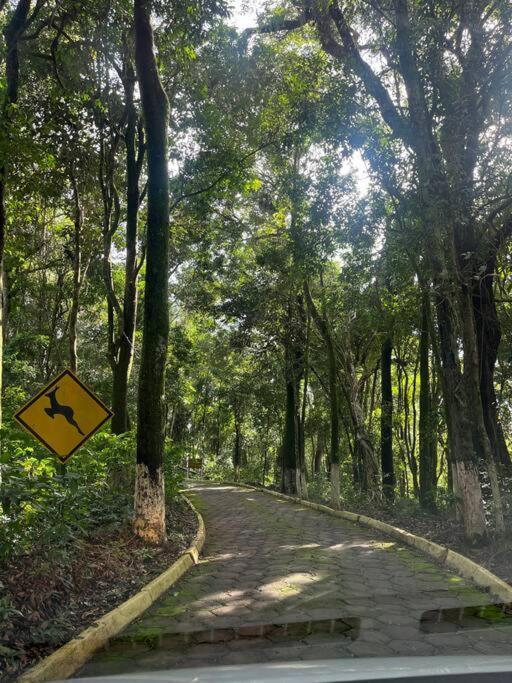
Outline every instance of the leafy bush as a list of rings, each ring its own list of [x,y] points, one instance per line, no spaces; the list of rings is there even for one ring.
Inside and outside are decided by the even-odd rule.
[[[10,558],[38,550],[49,555],[65,553],[68,545],[97,527],[108,527],[126,521],[131,514],[135,466],[135,444],[133,432],[118,437],[105,431],[97,434],[71,459],[62,474],[55,459],[19,432],[3,428],[1,433],[2,445],[0,460],[1,475],[0,494],[2,509],[0,528],[0,556],[5,563]]]
[[[213,460],[207,460],[203,465],[203,476],[207,479],[219,482],[226,481],[232,481],[234,478],[234,472],[232,464],[228,462],[217,461]]]
[[[105,431],[96,434],[88,442],[67,464],[63,474],[57,460],[20,431],[3,427],[1,431],[0,472],[0,558],[6,563],[10,558],[38,550],[46,555],[61,555],[66,553],[69,544],[97,528],[109,529],[114,525],[126,522],[132,514],[136,445],[134,432],[118,436]],[[176,495],[184,477],[175,465],[181,457],[179,449],[166,442],[164,466],[166,481],[166,493],[168,497]]]
[[[227,481],[233,481],[235,477],[234,469],[231,459],[217,460],[212,458],[207,460],[203,464],[203,476],[207,479],[218,482]],[[273,476],[269,466],[267,464],[267,471],[265,475],[265,481],[263,481],[263,461],[256,461],[254,462],[249,462],[241,466],[240,471],[240,481],[256,485],[272,486],[273,482]]]
[[[330,481],[327,472],[322,469],[311,478],[308,483],[308,494],[310,499],[322,502],[329,500],[330,496]]]
[[[185,473],[179,466],[183,458],[183,447],[172,443],[168,438],[165,443],[164,460],[164,468],[165,484],[166,498],[170,499],[176,496],[183,485]]]

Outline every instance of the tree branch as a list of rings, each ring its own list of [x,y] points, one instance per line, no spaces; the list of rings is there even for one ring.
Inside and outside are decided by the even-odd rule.
[[[344,15],[336,1],[329,6],[328,14],[321,12],[316,13],[315,20],[321,42],[325,50],[339,62],[347,64],[364,83],[370,95],[374,98],[378,105],[385,122],[389,125],[394,134],[410,146],[412,142],[411,132],[407,120],[402,117],[380,79],[370,66],[362,57],[350,30]],[[341,43],[335,38],[332,29],[333,22],[341,39]]]

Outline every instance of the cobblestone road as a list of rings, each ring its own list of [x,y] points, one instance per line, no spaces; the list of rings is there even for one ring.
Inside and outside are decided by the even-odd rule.
[[[82,676],[192,666],[338,657],[451,654],[509,654],[512,650],[512,620],[491,597],[457,576],[441,568],[420,553],[358,525],[251,490],[234,487],[196,484],[190,495],[205,519],[206,539],[202,560],[147,612],[122,633],[80,671]]]

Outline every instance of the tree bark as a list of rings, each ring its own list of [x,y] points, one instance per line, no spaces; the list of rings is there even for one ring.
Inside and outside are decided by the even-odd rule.
[[[497,400],[494,383],[494,374],[499,345],[501,340],[501,327],[496,308],[494,292],[494,274],[497,256],[493,255],[486,264],[486,269],[482,276],[474,280],[473,291],[473,305],[476,327],[480,377],[480,390],[484,422],[495,460],[497,464],[509,466],[511,462],[502,427],[498,417],[497,406]]]
[[[138,216],[140,199],[139,183],[144,155],[144,142],[143,135],[134,101],[135,76],[131,62],[126,60],[123,82],[127,111],[127,120],[125,134],[126,158],[126,253],[123,304],[116,347],[116,357],[113,369],[112,407],[114,414],[112,420],[112,430],[114,434],[121,434],[129,430],[128,397],[128,387],[133,362],[138,300],[137,299],[137,279],[141,263],[137,263]]]
[[[4,257],[7,219],[6,206],[6,186],[8,178],[9,144],[9,133],[11,122],[11,108],[18,100],[20,66],[18,49],[20,40],[26,27],[31,5],[31,0],[19,0],[10,19],[4,29],[5,51],[5,72],[6,88],[2,106],[0,126],[0,426],[2,422],[3,370],[3,349],[5,336],[6,314],[7,307],[6,278],[4,272]]]
[[[423,76],[418,65],[407,0],[395,0],[390,8],[395,31],[394,46],[397,58],[395,68],[404,83],[408,108],[397,108],[380,78],[362,57],[342,7],[334,0],[325,8],[318,6],[314,15],[324,49],[340,62],[347,64],[361,80],[370,96],[376,101],[382,116],[395,135],[413,150],[418,177],[419,195],[427,247],[426,258],[435,280],[442,363],[443,388],[454,466],[453,473],[454,489],[458,492],[467,537],[472,538],[486,534],[482,497],[478,477],[478,459],[483,456],[488,463],[497,529],[502,525],[502,513],[494,465],[487,457],[491,450],[484,424],[479,385],[475,385],[475,366],[476,337],[473,312],[468,307],[468,283],[472,283],[474,263],[469,263],[464,256],[476,254],[475,226],[470,217],[474,214],[471,195],[479,136],[485,117],[486,105],[474,103],[489,97],[485,85],[487,77],[486,58],[482,43],[482,10],[474,8],[471,12],[459,13],[459,19],[467,25],[471,40],[458,90],[444,80],[438,93],[447,111],[441,130],[435,132]],[[459,363],[459,340],[463,347],[463,371]],[[446,48],[440,44],[439,55]]]
[[[301,328],[300,304],[299,297],[292,297],[288,305],[284,345],[285,367],[285,414],[282,444],[281,448],[282,468],[281,489],[288,494],[306,498],[307,492],[305,482],[304,463],[301,457],[300,440],[300,386],[304,371],[304,348],[303,332]]]
[[[78,331],[77,331],[81,289],[85,275],[83,271],[82,235],[83,229],[83,210],[80,192],[74,169],[71,169],[71,180],[73,193],[74,211],[73,221],[74,225],[73,230],[73,278],[71,303],[68,320],[69,360],[69,368],[76,374],[78,366]]]
[[[307,281],[304,281],[304,292],[307,305],[311,315],[326,346],[328,367],[329,387],[330,425],[331,426],[329,458],[331,479],[331,504],[334,509],[340,509],[340,477],[339,473],[340,463],[339,397],[337,381],[338,377],[337,357],[330,327],[325,311],[321,315],[314,302]]]
[[[240,479],[240,469],[242,462],[242,443],[241,420],[239,412],[236,408],[234,414],[235,438],[233,453],[234,481],[239,483]]]
[[[503,533],[505,528],[503,508],[495,458],[491,449],[491,444],[485,427],[480,388],[479,361],[472,295],[472,290],[470,286],[462,286],[460,295],[461,301],[460,306],[463,326],[464,368],[463,375],[465,382],[470,412],[473,438],[473,446],[477,456],[486,464],[492,493],[492,505],[495,527],[497,533]]]
[[[380,478],[377,457],[371,438],[365,425],[364,414],[359,395],[359,386],[355,370],[350,354],[350,350],[338,346],[336,350],[339,360],[339,364],[341,372],[340,383],[348,410],[354,434],[354,451],[360,465],[359,472],[359,480],[362,491],[374,493],[380,498]]]
[[[429,309],[430,305],[428,292],[422,292],[422,313],[419,345],[420,363],[419,436],[419,495],[420,505],[425,509],[435,509],[436,491],[436,471],[437,467],[435,423],[432,412],[429,358]]]
[[[155,54],[149,0],[134,0],[135,49],[136,67],[140,88],[147,143],[148,186],[147,215],[147,248],[144,305],[144,319],[138,399],[137,460],[134,511],[134,532],[148,542],[161,543],[166,539],[163,457],[165,411],[163,406],[165,370],[169,330],[168,305],[169,201],[167,144],[168,100],[160,80]]]
[[[298,495],[296,479],[297,457],[298,444],[296,444],[297,396],[297,384],[293,377],[287,377],[286,382],[286,389],[284,431],[282,445],[282,488],[283,492],[289,495]]]
[[[458,357],[458,340],[453,330],[452,319],[447,310],[449,305],[448,299],[438,290],[436,294],[436,300],[441,362],[441,374],[451,463],[453,488],[457,507],[464,524],[466,535],[470,538],[484,537],[487,532],[478,469],[478,462],[474,449],[471,424]]]
[[[313,474],[317,474],[321,472],[324,454],[325,440],[323,428],[319,428],[317,435],[317,439],[314,447],[313,456]]]
[[[391,502],[394,500],[394,495],[395,479],[393,457],[393,408],[392,385],[392,341],[390,337],[386,337],[382,342],[381,351],[381,460],[383,493],[387,500]]]

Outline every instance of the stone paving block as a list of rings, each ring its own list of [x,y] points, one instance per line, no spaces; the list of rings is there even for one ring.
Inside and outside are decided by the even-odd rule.
[[[227,645],[229,650],[235,652],[245,651],[246,650],[271,648],[273,644],[271,640],[264,638],[241,638],[239,639],[230,641]]]
[[[462,648],[471,647],[472,643],[465,633],[457,632],[453,633],[435,633],[424,635],[424,641],[427,642],[436,647],[451,648]]]
[[[315,644],[316,645],[324,644],[325,645],[335,645],[340,644],[346,641],[346,645],[352,642],[349,636],[341,634],[337,634],[333,635],[324,633],[314,633],[307,636],[302,639],[302,642],[309,645]]]
[[[385,631],[376,629],[374,630],[367,630],[361,631],[358,641],[359,642],[379,643],[386,644],[390,642],[391,638]]]
[[[295,661],[301,658],[305,651],[304,644],[300,642],[293,642],[286,645],[273,647],[265,649],[265,655],[268,661]]]
[[[259,663],[268,661],[267,651],[263,650],[251,650],[247,651],[243,651],[231,652],[222,658],[220,663],[223,665],[231,665],[242,664]]]
[[[450,654],[449,637],[453,654],[474,647],[480,652],[497,653],[511,652],[512,632],[485,622],[482,635],[482,619],[470,615],[464,616],[463,636],[456,616],[461,608],[489,604],[492,598],[471,583],[436,565],[422,554],[367,528],[261,493],[226,486],[196,485],[193,493],[204,518],[207,532],[203,558],[172,589],[114,642],[116,660],[103,660],[100,653],[83,669],[81,675],[106,673],[107,669],[138,666],[167,657],[170,666],[185,666],[308,658],[320,658],[330,651],[344,653],[331,656],[382,656],[404,654]],[[316,644],[326,633],[304,630],[304,622],[352,618],[350,638],[340,634],[337,643]],[[259,643],[261,625],[289,624],[288,631],[275,629]],[[256,635],[230,640],[230,628],[256,629]],[[181,647],[173,633],[188,633],[197,645]],[[454,610],[452,621],[444,617],[436,622],[435,610]],[[141,651],[132,651],[131,636],[140,637]],[[151,635],[153,650],[149,651],[142,634]]]
[[[433,645],[423,640],[392,640],[388,643],[388,647],[398,654],[410,656],[416,656],[431,655],[435,653],[435,649]]]
[[[386,645],[370,642],[366,642],[358,640],[350,645],[348,647],[349,652],[358,657],[392,656],[393,652],[390,648],[385,646]]]
[[[378,616],[377,623],[391,626],[403,626],[418,629],[418,619],[412,616],[406,612],[397,613],[389,612]]]
[[[350,658],[354,656],[352,652],[346,647],[340,644],[335,645],[330,645],[326,646],[316,645],[303,650],[300,658],[304,660],[316,660],[340,658]]]

